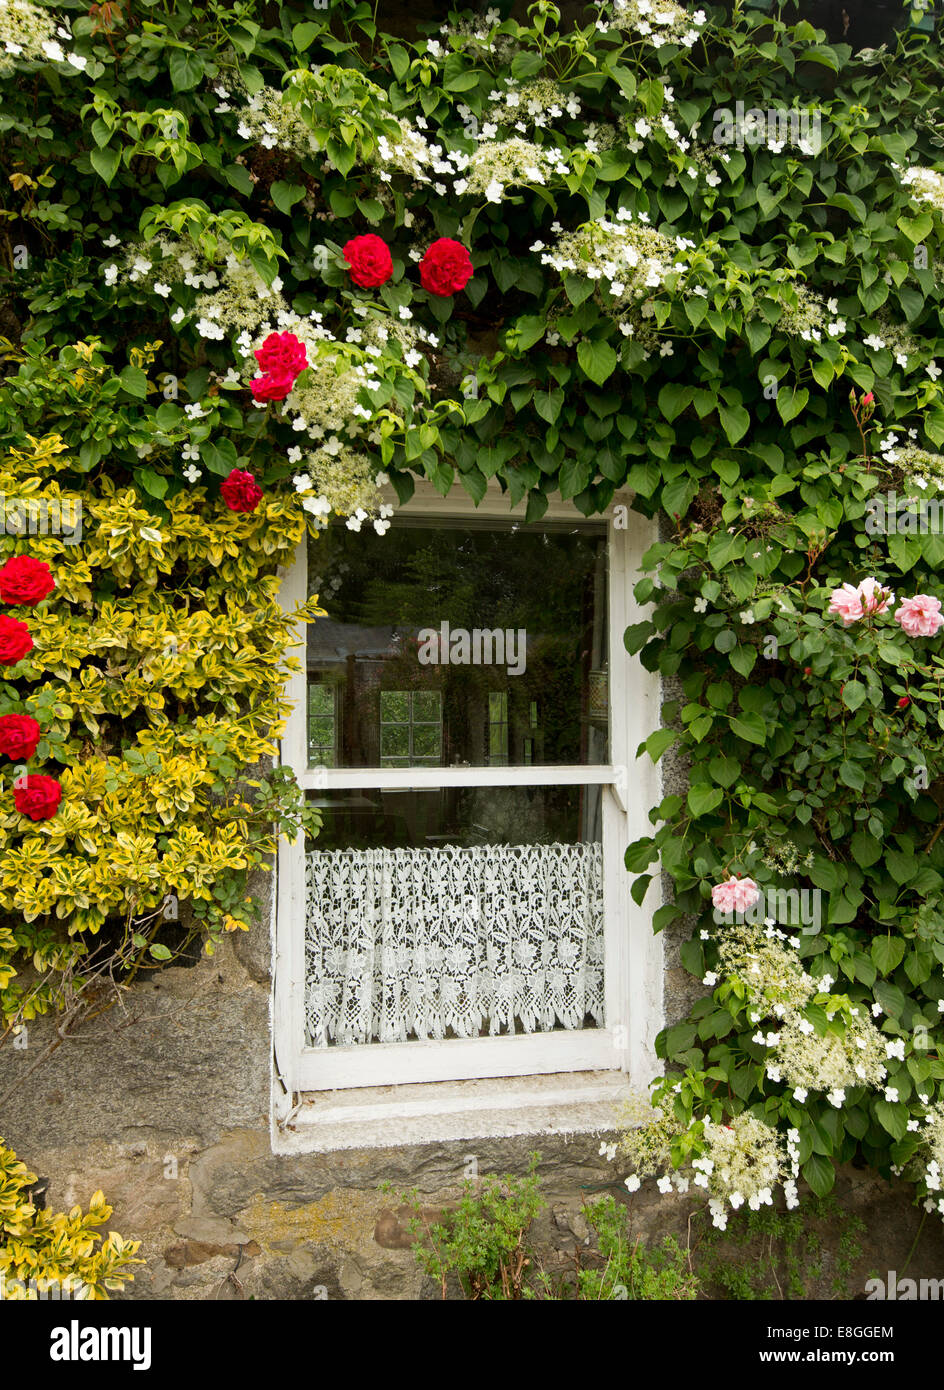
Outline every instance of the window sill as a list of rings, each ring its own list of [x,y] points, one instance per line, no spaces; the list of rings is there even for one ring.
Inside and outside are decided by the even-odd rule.
[[[283,1123],[273,1126],[273,1152],[280,1154],[335,1151],[526,1135],[611,1132],[616,1127],[622,1105],[634,1095],[626,1074],[613,1070],[494,1079],[411,1084],[307,1093]]]

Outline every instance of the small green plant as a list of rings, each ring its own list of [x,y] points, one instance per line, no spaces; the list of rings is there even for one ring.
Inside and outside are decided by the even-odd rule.
[[[608,1195],[585,1207],[584,1214],[596,1237],[596,1247],[575,1254],[575,1281],[543,1269],[528,1239],[533,1221],[545,1206],[537,1171],[540,1155],[533,1153],[525,1176],[489,1175],[476,1182],[468,1179],[462,1198],[442,1222],[431,1222],[425,1218],[415,1190],[403,1197],[414,1213],[408,1227],[418,1238],[412,1249],[420,1266],[439,1285],[443,1300],[448,1296],[451,1277],[457,1279],[463,1293],[472,1300],[594,1300],[695,1299],[700,1285],[688,1266],[687,1255],[672,1237],[666,1237],[659,1246],[649,1250],[629,1229],[626,1209]]]
[[[449,1276],[456,1276],[466,1296],[471,1299],[517,1300],[525,1297],[524,1288],[533,1259],[524,1242],[533,1220],[544,1207],[536,1170],[540,1155],[532,1154],[524,1177],[487,1175],[477,1184],[467,1179],[463,1197],[444,1223],[431,1223],[424,1220],[414,1192],[406,1199],[416,1212],[408,1225],[418,1239],[412,1248],[419,1264],[440,1286],[443,1299],[447,1297]]]
[[[711,1229],[697,1245],[701,1250],[699,1273],[705,1285],[721,1297],[742,1301],[810,1299],[828,1293],[837,1298],[851,1298],[849,1280],[862,1248],[859,1239],[866,1227],[859,1217],[843,1209],[833,1196],[811,1199],[801,1211],[784,1212],[771,1210],[747,1213],[733,1220],[725,1235]],[[823,1231],[831,1233],[824,1241]]]

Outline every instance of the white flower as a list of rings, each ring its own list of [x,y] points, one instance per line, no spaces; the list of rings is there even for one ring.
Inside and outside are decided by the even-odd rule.
[[[163,282],[156,282],[153,287],[155,293],[163,297],[169,296],[171,292],[171,286]]]
[[[798,1087],[794,1089],[794,1099],[801,1104],[806,1101],[808,1094],[807,1088]]]
[[[307,491],[312,485],[312,481],[309,474],[305,473],[293,477],[293,485],[298,492]]]
[[[64,52],[60,44],[54,40],[46,40],[41,44],[42,52],[53,61],[64,61]]]
[[[707,608],[707,599],[701,596],[697,596],[694,602],[694,612],[698,614],[704,613]]]
[[[936,362],[933,358],[927,365],[926,370],[927,374],[935,380],[941,376],[941,369],[937,366]]]
[[[104,281],[107,286],[111,286],[116,283],[118,275],[118,267],[114,264],[104,267]]]
[[[884,340],[876,334],[871,334],[863,340],[865,345],[870,347],[876,351],[883,349],[886,345]]]
[[[183,471],[183,475],[191,484],[195,483],[202,476],[202,472],[191,462]]]
[[[718,976],[716,972],[708,971],[703,978],[702,984],[712,988],[717,982]]]
[[[488,201],[496,204],[501,203],[504,191],[503,186],[496,180],[492,180],[485,190],[485,196]]]
[[[634,1174],[629,1176],[625,1180],[625,1185],[629,1192],[633,1193],[640,1189],[641,1183],[640,1178]]]
[[[183,446],[182,453],[182,457],[186,460],[197,460],[200,456],[199,446],[191,442]]]
[[[656,1185],[660,1193],[666,1194],[672,1191],[672,1181],[670,1177],[665,1175],[659,1178]]]
[[[80,55],[73,53],[66,55],[66,60],[68,64],[81,71],[87,67],[88,59]]]
[[[844,1089],[837,1088],[829,1092],[826,1099],[836,1108],[841,1108],[845,1097]]]
[[[905,1044],[903,1039],[897,1039],[895,1040],[886,1040],[885,1048],[887,1058],[891,1059],[896,1058],[904,1062],[905,1054]]]
[[[898,1102],[899,1094],[896,1087],[886,1086],[884,1090],[884,1099],[892,1104]]]

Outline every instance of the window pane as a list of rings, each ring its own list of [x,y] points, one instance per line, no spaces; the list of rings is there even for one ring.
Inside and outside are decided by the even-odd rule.
[[[380,695],[380,704],[381,718],[383,722],[395,722],[406,723],[409,718],[409,692],[382,691]]]
[[[603,1026],[603,903],[600,787],[466,788],[398,792],[340,792],[311,796],[323,816],[323,832],[307,846],[306,1008],[309,1045],[317,1047],[434,1038],[489,1036]]]
[[[412,745],[413,758],[438,759],[441,749],[441,731],[439,726],[433,725],[420,725],[413,728]]]
[[[381,731],[381,757],[386,758],[394,756],[407,758],[409,754],[409,727],[405,725],[395,725],[385,724]]]
[[[413,726],[413,758],[421,756],[415,741],[416,725],[440,725],[439,758],[443,765],[511,766],[604,763],[608,760],[606,691],[607,645],[606,537],[599,525],[418,525],[401,516],[384,537],[333,526],[309,541],[309,569],[328,615],[308,627],[308,672],[313,688],[324,690],[333,682],[338,690],[338,766],[371,768],[393,754],[382,744],[381,727],[394,723]]]

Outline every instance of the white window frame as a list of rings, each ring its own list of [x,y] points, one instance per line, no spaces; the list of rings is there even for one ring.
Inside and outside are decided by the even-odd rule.
[[[306,626],[300,624],[301,670],[291,674],[286,691],[292,706],[281,744],[281,761],[292,767],[303,790],[327,790],[558,785],[603,786],[605,1027],[482,1038],[379,1043],[323,1049],[304,1047],[306,881],[303,837],[280,839],[274,900],[273,1043],[273,1135],[306,1110],[306,1100],[343,1095],[346,1119],[359,1115],[356,1087],[366,1099],[382,1087],[388,1111],[392,1086],[401,1086],[415,1111],[417,1094],[433,1091],[449,1109],[446,1082],[456,1082],[465,1093],[491,1078],[531,1078],[546,1105],[551,1077],[559,1077],[570,1096],[576,1073],[627,1073],[634,1088],[643,1088],[658,1069],[653,1043],[662,1022],[662,947],[650,924],[660,899],[652,884],[641,906],[633,901],[622,855],[626,845],[652,830],[648,811],[661,800],[661,775],[648,757],[635,758],[636,748],[659,723],[661,692],[659,679],[625,651],[623,632],[646,615],[632,594],[640,556],[655,538],[654,524],[629,508],[629,497],[615,497],[613,507],[624,505],[625,528],[608,517],[609,693],[609,763],[605,765],[450,768],[308,768]],[[418,481],[413,499],[396,511],[423,520],[524,519],[524,504],[510,509],[507,496],[493,485],[477,508],[455,488],[445,499],[427,483]],[[307,598],[307,536],[282,582],[281,604],[289,612]],[[571,503],[552,499],[542,521],[588,521]]]

